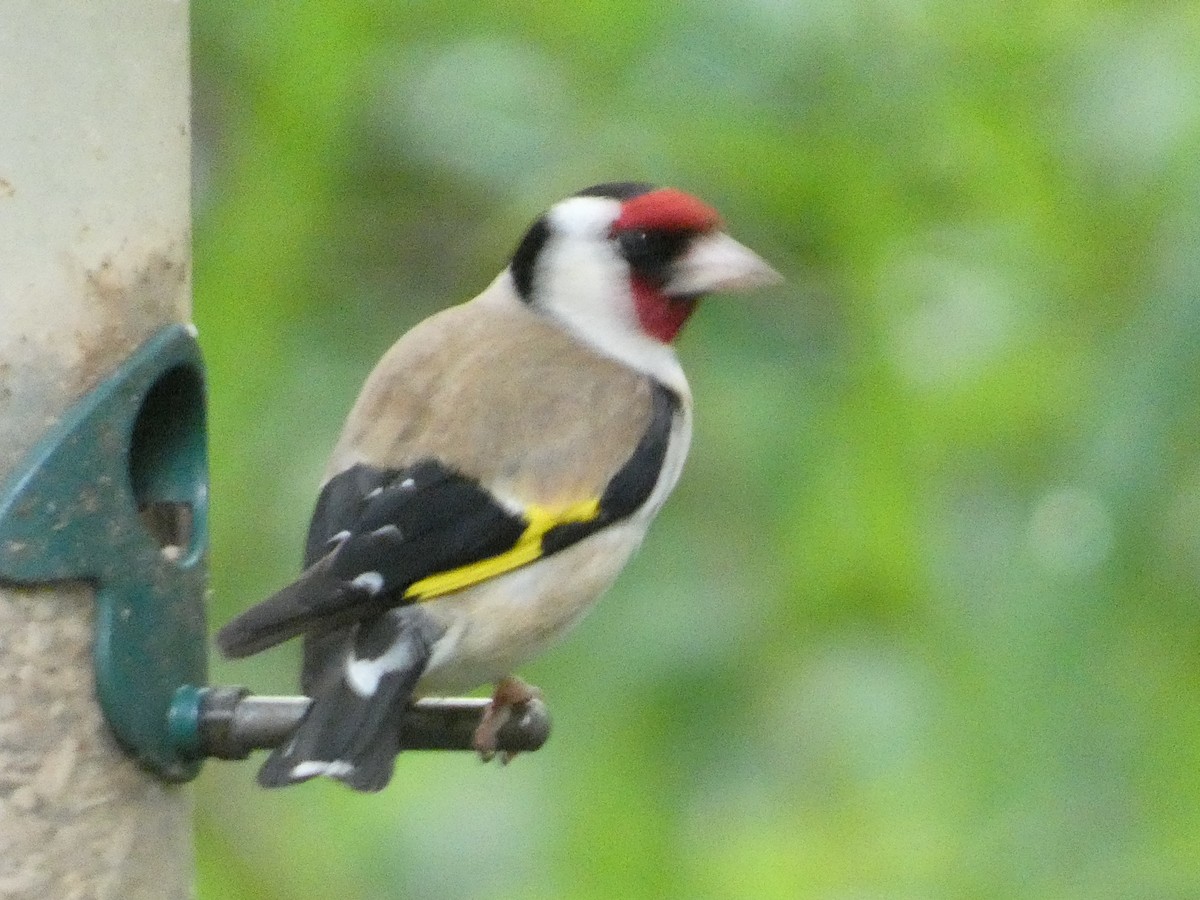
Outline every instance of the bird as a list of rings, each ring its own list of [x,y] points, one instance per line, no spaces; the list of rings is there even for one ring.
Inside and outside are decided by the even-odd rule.
[[[226,657],[241,658],[299,636],[304,640],[301,687],[312,700],[292,737],[271,752],[257,776],[263,787],[281,787],[324,775],[359,791],[380,791],[392,778],[405,706],[414,698],[462,693],[490,684],[494,689],[473,736],[473,747],[485,761],[495,755],[498,730],[522,704],[541,694],[515,673],[574,626],[622,571],[680,477],[691,439],[693,400],[673,343],[703,296],[775,285],[781,276],[761,257],[728,235],[717,210],[682,189],[614,181],[585,189],[554,204],[528,227],[503,271],[476,298],[433,314],[399,338],[367,377],[330,457],[310,524],[300,577],[220,628],[216,642]]]

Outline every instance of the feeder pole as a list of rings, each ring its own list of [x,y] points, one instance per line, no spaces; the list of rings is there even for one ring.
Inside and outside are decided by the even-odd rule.
[[[190,319],[189,116],[188,6],[185,0],[92,0],[82,3],[0,0],[0,482],[12,475],[24,456],[62,413],[162,326]],[[87,584],[61,584],[32,588],[0,584],[0,896],[7,898],[181,898],[191,896],[191,807],[187,789],[166,784],[138,768],[114,743],[96,703],[92,659],[94,606]]]

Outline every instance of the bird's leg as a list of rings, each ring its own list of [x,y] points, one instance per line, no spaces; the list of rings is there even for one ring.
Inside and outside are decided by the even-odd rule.
[[[490,761],[495,755],[499,730],[512,718],[513,709],[541,696],[540,691],[514,676],[507,676],[496,683],[490,704],[486,708],[479,724],[474,733],[473,747],[484,762]],[[502,762],[507,764],[517,753],[506,751],[501,754]]]

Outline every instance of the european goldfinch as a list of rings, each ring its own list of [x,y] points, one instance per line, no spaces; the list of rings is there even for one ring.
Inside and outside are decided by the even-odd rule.
[[[415,696],[457,693],[493,683],[494,696],[475,734],[475,748],[487,759],[495,751],[497,731],[514,707],[537,694],[513,673],[578,622],[625,566],[680,476],[692,433],[692,397],[672,344],[702,295],[772,284],[780,277],[761,258],[723,232],[718,212],[684,192],[633,182],[593,186],[552,206],[525,234],[506,269],[478,297],[425,319],[391,347],[368,378],[331,457],[308,534],[304,570],[297,580],[226,624],[217,637],[224,654],[239,658],[303,634],[305,642],[302,688],[314,700],[291,740],[272,752],[258,776],[262,786],[282,786],[324,774],[364,792],[380,790],[392,775],[403,708]]]

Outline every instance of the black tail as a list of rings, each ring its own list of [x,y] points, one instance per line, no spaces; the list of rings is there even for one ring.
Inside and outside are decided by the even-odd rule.
[[[309,568],[295,581],[236,617],[222,627],[216,635],[217,645],[224,655],[231,658],[245,657],[307,632],[318,633],[342,627],[363,618],[374,603],[370,592],[329,574],[327,558]]]
[[[313,695],[313,702],[291,739],[272,752],[257,775],[263,787],[281,787],[322,775],[334,778],[359,791],[379,791],[389,783],[399,748],[401,723],[407,703],[430,657],[430,629],[418,609],[394,610],[359,626],[353,645],[347,640],[346,652],[333,658]]]

